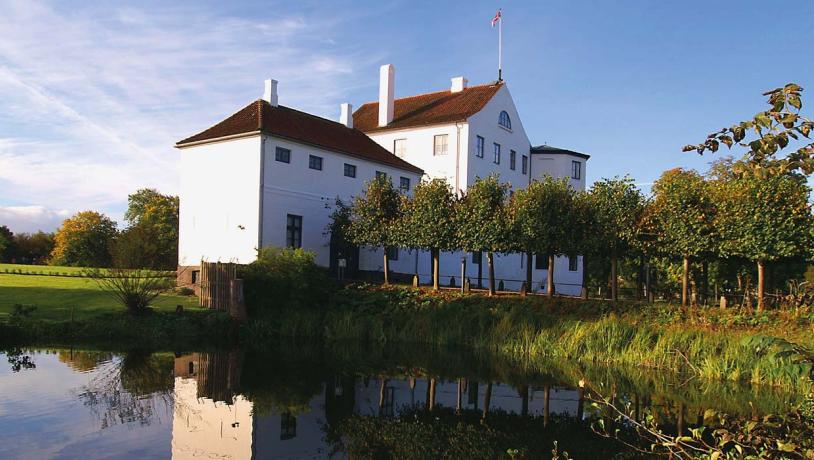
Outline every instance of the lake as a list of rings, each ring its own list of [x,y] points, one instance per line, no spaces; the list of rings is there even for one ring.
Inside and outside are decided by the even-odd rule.
[[[795,395],[764,388],[705,382],[664,372],[579,365],[572,362],[517,361],[469,351],[403,346],[384,349],[353,343],[321,347],[291,343],[268,351],[226,350],[156,352],[143,350],[111,351],[64,348],[9,349],[0,354],[0,459],[191,458],[241,459],[246,458],[432,458],[440,456],[464,458],[507,458],[517,452],[533,458],[550,457],[556,440],[558,452],[568,451],[572,458],[636,458],[641,455],[616,440],[604,438],[592,431],[598,419],[610,419],[607,407],[596,403],[604,395],[636,417],[655,416],[666,431],[683,432],[702,423],[705,410],[713,409],[749,417],[782,411],[796,402]]]

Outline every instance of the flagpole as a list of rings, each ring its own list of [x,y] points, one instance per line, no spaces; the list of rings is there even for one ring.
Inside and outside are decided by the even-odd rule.
[[[502,11],[501,15],[498,19],[499,25],[499,43],[498,64],[498,82],[502,81]]]

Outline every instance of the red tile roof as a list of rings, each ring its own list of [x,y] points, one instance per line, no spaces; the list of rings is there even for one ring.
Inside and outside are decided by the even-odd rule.
[[[342,124],[284,106],[273,107],[266,101],[261,99],[251,103],[239,111],[217,124],[199,133],[178,142],[175,147],[183,147],[195,143],[243,134],[262,133],[292,140],[382,164],[421,174],[423,170],[394,155],[357,129],[348,128]]]
[[[378,127],[378,114],[379,106],[378,102],[371,102],[364,104],[353,114],[355,127],[364,132],[369,132],[425,126],[458,122],[463,121],[481,110],[501,87],[502,83],[497,82],[489,84],[470,87],[454,94],[448,90],[395,99],[395,110],[393,122],[384,127]]]

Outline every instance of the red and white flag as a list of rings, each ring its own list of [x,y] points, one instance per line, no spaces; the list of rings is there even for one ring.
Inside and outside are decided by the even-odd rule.
[[[494,17],[491,21],[491,26],[493,27],[501,20],[502,14],[500,9],[499,9]]]

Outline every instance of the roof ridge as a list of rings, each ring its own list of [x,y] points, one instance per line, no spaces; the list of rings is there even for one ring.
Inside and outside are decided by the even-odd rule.
[[[494,82],[475,85],[469,86],[461,91],[454,93],[450,90],[440,90],[423,93],[407,96],[395,98],[394,100],[402,100],[439,94],[443,93],[447,93],[451,95],[456,95],[471,89],[491,87],[504,85],[506,82],[500,82],[494,81]],[[370,104],[377,104],[380,102],[377,100],[362,103],[360,107]]]

